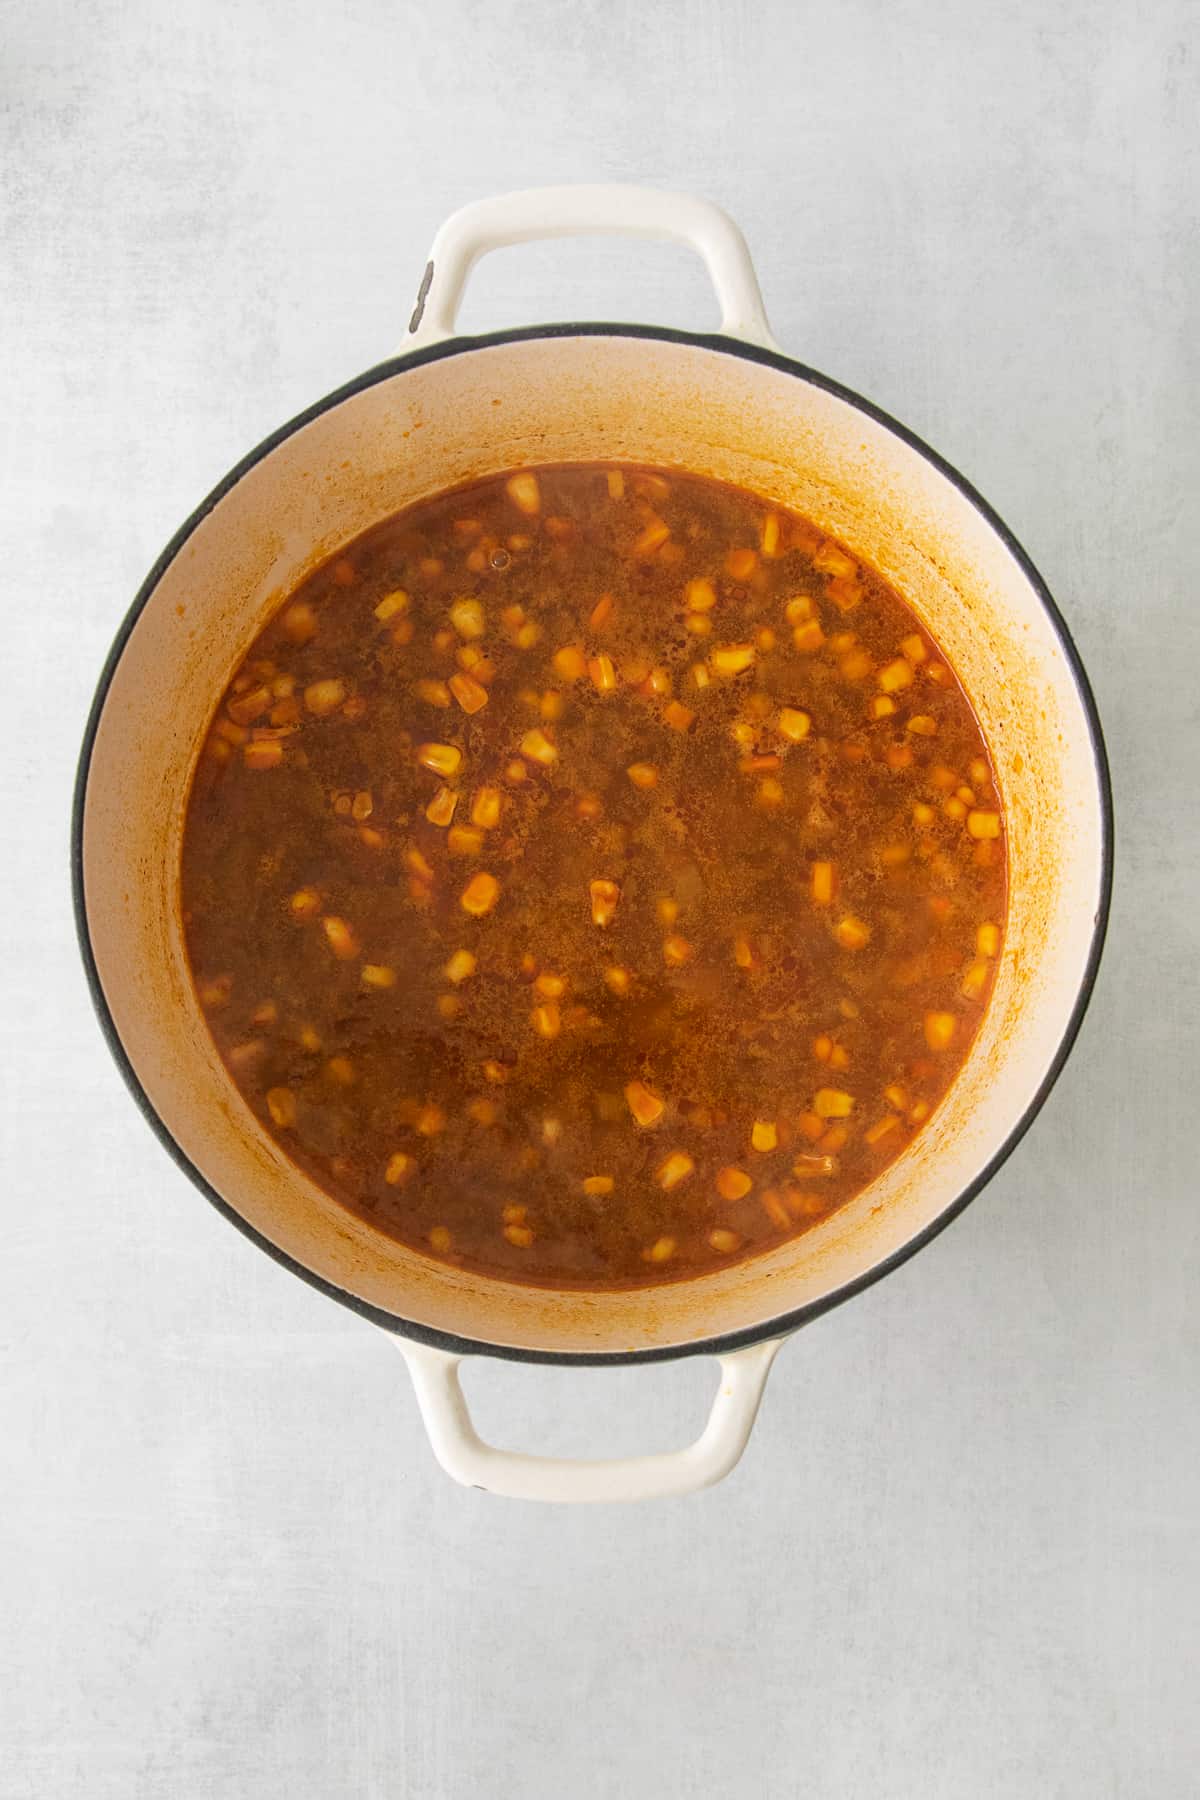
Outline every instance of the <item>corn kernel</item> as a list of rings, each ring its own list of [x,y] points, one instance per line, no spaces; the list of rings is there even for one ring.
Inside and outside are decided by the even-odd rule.
[[[908,731],[917,735],[930,737],[937,734],[937,724],[935,719],[929,715],[920,714],[911,716],[907,721],[906,727]]]
[[[458,747],[440,743],[427,743],[419,746],[416,753],[418,762],[426,769],[445,778],[451,778],[458,773],[462,763],[462,752]]]
[[[517,1223],[510,1223],[503,1226],[502,1230],[504,1238],[512,1245],[519,1248],[528,1248],[534,1241],[534,1232],[529,1226]]]
[[[665,1190],[670,1190],[689,1177],[695,1168],[693,1158],[685,1152],[677,1151],[667,1157],[657,1170],[657,1178],[660,1186]]]
[[[704,577],[696,577],[686,583],[684,591],[684,606],[687,613],[702,614],[710,611],[716,606],[717,596],[713,584]]]
[[[874,1124],[864,1133],[865,1141],[873,1146],[879,1143],[899,1126],[901,1120],[893,1113],[889,1113]]]
[[[713,651],[709,659],[709,665],[713,672],[719,675],[731,677],[747,671],[753,666],[756,656],[756,650],[753,644],[717,646]]]
[[[316,716],[321,717],[328,716],[343,704],[347,696],[346,684],[342,680],[334,678],[321,680],[307,686],[304,693],[305,707]]]
[[[670,527],[660,518],[652,516],[631,547],[633,555],[640,557],[649,557],[664,544],[670,535]]]
[[[951,796],[944,802],[942,810],[945,815],[957,823],[961,823],[967,816],[967,809],[963,802],[955,796]]]
[[[743,582],[749,580],[757,567],[758,557],[756,552],[749,548],[734,548],[728,552],[725,561],[726,570],[733,580]]]
[[[560,1034],[562,1023],[560,1009],[556,1003],[551,1001],[539,1005],[532,1010],[531,1018],[534,1028],[538,1035],[548,1040],[556,1038]]]
[[[642,1251],[643,1260],[653,1264],[660,1264],[670,1260],[676,1250],[676,1241],[668,1236],[662,1236]]]
[[[340,1086],[347,1087],[354,1085],[356,1077],[354,1066],[350,1059],[344,1056],[333,1056],[325,1063],[325,1072],[328,1078]]]
[[[744,970],[752,969],[754,965],[754,955],[753,948],[748,938],[743,934],[737,934],[733,941],[733,950],[734,960],[737,967]]]
[[[821,648],[825,640],[822,628],[818,620],[810,619],[795,628],[793,632],[793,644],[797,651],[804,653],[813,653]]]
[[[589,615],[589,627],[594,630],[599,630],[608,622],[612,615],[615,603],[613,597],[609,592],[599,598]]]
[[[973,838],[981,840],[998,838],[1000,834],[1000,816],[997,812],[977,810],[971,810],[967,817],[967,831]]]
[[[664,960],[667,966],[673,968],[681,967],[691,960],[695,948],[681,936],[672,934],[663,941]]]
[[[667,704],[663,711],[663,720],[673,729],[680,732],[687,731],[695,719],[695,712],[674,699]]]
[[[449,1253],[453,1245],[452,1235],[448,1228],[441,1226],[435,1226],[428,1232],[428,1240],[431,1247],[436,1253],[443,1254]]]
[[[815,903],[824,905],[832,902],[835,889],[835,864],[830,861],[817,861],[812,864],[811,881],[811,894]]]
[[[658,771],[654,766],[647,763],[634,763],[627,768],[626,773],[628,778],[635,787],[645,790],[655,787],[658,781]]]
[[[470,817],[473,824],[483,830],[494,829],[500,820],[502,796],[499,790],[494,787],[484,786],[476,790],[472,800]]]
[[[591,1196],[605,1196],[611,1194],[616,1186],[613,1176],[603,1175],[585,1177],[582,1183],[582,1189],[585,1194]]]
[[[285,1087],[273,1087],[267,1091],[266,1100],[268,1111],[273,1123],[280,1129],[289,1129],[295,1126],[296,1118],[296,1101],[291,1091]]]
[[[520,512],[528,516],[536,515],[540,509],[541,503],[540,488],[537,478],[533,473],[525,471],[513,475],[506,481],[506,491],[510,499]]]
[[[483,916],[492,910],[499,896],[501,884],[489,873],[481,871],[473,875],[460,897],[460,903],[463,909],[473,916]]]
[[[597,691],[601,693],[610,693],[618,687],[618,680],[613,662],[608,655],[602,653],[587,662],[588,672]]]
[[[560,678],[569,681],[579,680],[587,671],[587,661],[581,649],[575,645],[568,645],[557,651],[552,658],[553,665]]]
[[[306,887],[298,890],[292,894],[289,900],[289,910],[296,919],[307,919],[316,915],[320,906],[320,897],[316,888]]]
[[[665,1109],[665,1103],[650,1089],[639,1081],[634,1081],[626,1085],[624,1092],[629,1109],[637,1124],[643,1127],[652,1127],[659,1121]]]
[[[539,729],[534,728],[523,736],[520,746],[521,756],[545,766],[550,766],[557,760],[559,752],[556,745]]]
[[[258,739],[245,744],[243,748],[243,759],[245,767],[249,770],[261,772],[279,766],[283,760],[283,743],[277,739]]]
[[[767,558],[773,558],[779,553],[780,533],[780,524],[778,515],[773,512],[766,514],[762,527],[760,540],[762,555]]]
[[[374,608],[374,615],[377,620],[385,622],[407,611],[409,606],[409,597],[406,591],[398,589],[385,595]]]
[[[886,694],[881,694],[873,697],[870,708],[870,718],[877,720],[895,713],[897,709],[894,701]]]
[[[1000,945],[1000,927],[994,923],[986,922],[978,927],[976,938],[976,945],[978,953],[981,957],[995,957],[998,953]]]
[[[879,687],[886,694],[892,694],[910,685],[914,678],[914,671],[910,662],[905,657],[900,657],[884,666],[879,672],[877,678]]]
[[[458,795],[456,791],[444,786],[439,788],[425,809],[425,818],[435,826],[444,827],[449,825],[453,817],[458,801]]]
[[[494,1059],[485,1059],[481,1065],[485,1079],[497,1085],[507,1082],[509,1071],[505,1065]]]
[[[396,969],[389,965],[379,965],[366,963],[361,967],[361,983],[368,988],[383,990],[392,988],[396,984],[397,976]]]
[[[308,642],[316,635],[318,627],[315,614],[311,606],[305,602],[293,602],[283,613],[281,621],[285,636],[293,643],[300,644]]]
[[[459,949],[453,953],[445,965],[443,971],[445,978],[457,985],[469,978],[476,971],[477,959],[473,953],[465,949]]]
[[[482,709],[488,702],[488,691],[471,675],[463,673],[457,673],[450,677],[448,685],[454,697],[464,712],[471,715]]]
[[[415,1160],[410,1156],[402,1152],[397,1152],[391,1156],[385,1168],[384,1177],[387,1184],[393,1186],[404,1186],[412,1177],[416,1170]]]
[[[819,1119],[839,1119],[849,1117],[853,1110],[854,1104],[853,1096],[844,1091],[830,1088],[821,1088],[814,1096],[811,1109]]]
[[[616,882],[598,877],[589,883],[589,890],[593,922],[598,926],[604,927],[612,922],[620,897],[620,888]]]
[[[750,1191],[753,1185],[752,1179],[746,1172],[735,1166],[726,1166],[719,1170],[715,1179],[715,1185],[720,1196],[727,1201],[736,1201],[745,1197]]]
[[[981,995],[987,984],[990,971],[987,960],[976,960],[967,970],[960,985],[960,992],[968,999],[976,999]]]
[[[498,1109],[495,1102],[485,1096],[477,1096],[468,1102],[466,1109],[468,1117],[475,1123],[485,1128],[494,1124],[498,1116]],[[505,1214],[510,1210],[506,1207]]]
[[[955,1035],[957,1022],[953,1013],[932,1011],[926,1013],[924,1019],[924,1035],[929,1048],[935,1051],[942,1051],[948,1048]]]
[[[780,710],[778,717],[778,730],[789,742],[798,743],[804,740],[809,734],[811,727],[811,718],[807,711],[786,707]]]
[[[834,932],[835,939],[841,947],[850,950],[862,949],[870,939],[870,928],[866,923],[854,915],[847,915],[838,922]]]
[[[778,1132],[776,1124],[773,1120],[755,1120],[752,1125],[750,1137],[751,1148],[761,1153],[773,1151],[778,1146]]]
[[[618,469],[613,469],[606,472],[606,480],[609,497],[615,501],[624,498],[625,484],[623,472]]]
[[[444,681],[433,679],[421,679],[414,684],[414,692],[424,703],[443,709],[448,708],[451,704],[450,690]]]
[[[321,922],[330,948],[338,959],[346,961],[357,959],[359,953],[359,944],[356,936],[344,919],[333,915],[326,915]]]
[[[628,970],[620,966],[613,966],[606,969],[604,973],[604,979],[611,992],[620,997],[626,995],[629,991],[631,978]]]

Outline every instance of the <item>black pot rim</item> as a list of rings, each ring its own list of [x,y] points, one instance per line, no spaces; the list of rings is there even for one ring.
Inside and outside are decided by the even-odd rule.
[[[220,481],[173,536],[143,581],[118,631],[101,672],[84,733],[73,795],[70,860],[76,932],[91,997],[107,1045],[137,1106],[169,1155],[218,1211],[267,1255],[311,1286],[389,1332],[460,1355],[482,1355],[529,1363],[596,1366],[669,1361],[689,1356],[721,1354],[791,1332],[856,1295],[901,1266],[957,1218],[1009,1158],[1044,1105],[1074,1045],[1095,986],[1108,923],[1113,877],[1113,803],[1109,767],[1098,711],[1084,666],[1067,626],[1042,577],[1019,541],[972,484],[954,467],[896,419],[849,388],[778,351],[722,335],[655,326],[601,322],[570,322],[454,337],[383,361],[325,396],[270,434]],[[210,1183],[182,1149],[152,1105],[125,1050],[103,992],[88,927],[82,848],[86,793],[95,738],[113,676],[130,635],[164,573],[197,527],[247,472],[295,432],[344,401],[400,372],[458,354],[518,342],[580,336],[613,336],[664,341],[697,347],[767,365],[815,386],[852,405],[919,454],[958,490],[1004,543],[1036,593],[1059,640],[1087,721],[1101,805],[1101,882],[1089,956],[1071,1016],[1054,1057],[1033,1099],[981,1173],[926,1227],[874,1267],[820,1299],[752,1327],[684,1344],[606,1352],[554,1352],[478,1341],[432,1329],[369,1304],[305,1267],[256,1230]]]

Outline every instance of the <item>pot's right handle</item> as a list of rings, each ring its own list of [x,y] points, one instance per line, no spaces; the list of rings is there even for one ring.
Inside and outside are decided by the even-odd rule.
[[[458,1376],[461,1356],[396,1335],[393,1341],[406,1359],[433,1452],[445,1471],[461,1484],[512,1498],[564,1503],[624,1502],[686,1494],[719,1482],[739,1461],[753,1428],[770,1368],[784,1339],[767,1340],[719,1356],[721,1377],[706,1426],[696,1441],[681,1450],[606,1460],[555,1459],[502,1450],[481,1440],[474,1428]]]
[[[490,250],[519,243],[575,235],[616,235],[669,240],[688,245],[704,259],[721,307],[721,332],[774,348],[754,267],[743,234],[731,218],[716,205],[691,195],[618,184],[544,187],[509,193],[469,204],[446,219],[435,237],[409,325],[406,347],[422,346],[452,336],[465,283],[475,263]]]

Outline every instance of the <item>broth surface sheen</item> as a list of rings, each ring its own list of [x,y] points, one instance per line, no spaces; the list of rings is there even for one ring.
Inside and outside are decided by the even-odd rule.
[[[233,1083],[283,1151],[335,1199],[415,1250],[496,1278],[557,1287],[622,1288],[699,1275],[802,1233],[867,1186],[929,1122],[963,1062],[990,995],[1006,910],[1004,814],[981,730],[954,672],[894,589],[808,522],[737,488],[674,471],[583,463],[516,471],[420,502],[348,546],[298,587],[248,649],[214,716],[188,799],[181,872],[182,915],[197,994]]]

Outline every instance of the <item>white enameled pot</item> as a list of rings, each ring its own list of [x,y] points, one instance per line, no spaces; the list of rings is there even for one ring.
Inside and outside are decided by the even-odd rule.
[[[437,234],[403,352],[316,404],[253,451],[200,506],[157,561],[119,633],[100,682],[83,749],[76,799],[74,869],[81,947],[108,1042],[149,1122],[199,1187],[264,1250],[389,1332],[408,1360],[435,1454],[457,1480],[511,1496],[572,1501],[621,1500],[683,1492],[719,1480],[742,1454],[779,1341],[911,1255],[976,1194],[1027,1128],[1067,1056],[1096,973],[1110,889],[1110,796],[1099,724],[1079,659],[1045,587],[1013,536],[962,478],[900,426],[854,394],[786,357],[773,344],[744,240],[724,213],[691,197],[618,187],[578,187],[510,195],[464,209]],[[882,572],[906,597],[964,679],[993,751],[1009,831],[1011,902],[995,993],[966,1065],[933,1121],[867,1191],[796,1241],[718,1273],[636,1292],[553,1294],[457,1270],[402,1247],[334,1203],[286,1158],[228,1081],[189,983],[180,919],[178,857],[189,780],[217,699],[250,641],[288,592],[337,548],[398,509],[460,482],[519,465],[600,458],[678,467],[736,483],[808,516]],[[722,1381],[704,1434],[683,1452],[608,1462],[561,1462],[505,1453],[478,1440],[457,1381],[460,1358],[472,1354],[582,1363],[716,1354]],[[578,323],[456,338],[458,298],[474,261],[496,246],[574,232],[663,237],[690,244],[706,261],[723,313],[716,335],[635,326]]]

